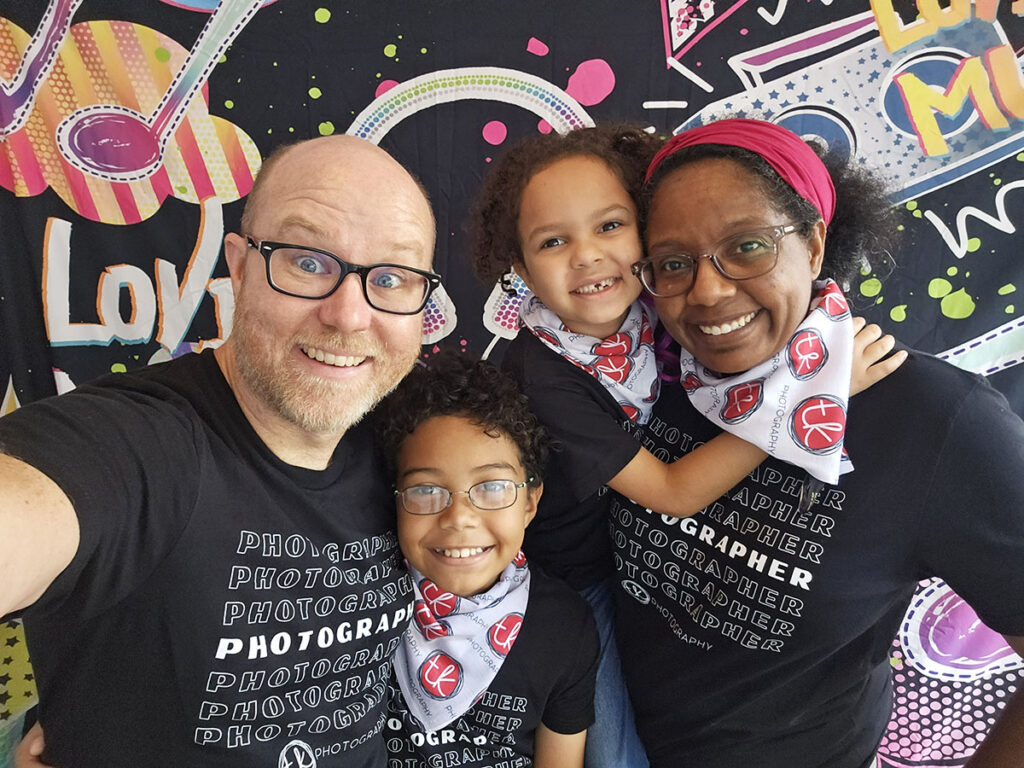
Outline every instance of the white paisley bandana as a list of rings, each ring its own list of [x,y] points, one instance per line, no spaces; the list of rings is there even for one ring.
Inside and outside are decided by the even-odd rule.
[[[612,395],[630,420],[640,424],[647,424],[660,389],[654,346],[654,328],[656,317],[653,310],[638,301],[633,303],[619,331],[603,340],[568,330],[554,312],[535,296],[530,294],[520,309],[520,322],[546,345],[575,365],[596,378]]]
[[[448,725],[464,714],[489,687],[518,636],[526,611],[529,593],[530,573],[525,557],[521,550],[487,592],[471,597],[458,596],[443,590],[407,563],[414,585],[414,619],[404,633],[394,658],[395,673],[409,712],[429,731],[435,731]]]
[[[849,305],[837,284],[831,280],[815,282],[809,313],[783,349],[776,355],[744,373],[722,377],[698,364],[692,356],[682,349],[680,380],[693,406],[714,423],[781,460],[799,466],[824,483],[835,484],[841,475],[854,469],[843,448],[854,344],[854,333]]]

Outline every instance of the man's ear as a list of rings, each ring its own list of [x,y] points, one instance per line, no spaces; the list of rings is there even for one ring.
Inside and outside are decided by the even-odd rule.
[[[535,486],[527,486],[527,493],[528,501],[527,508],[525,512],[526,518],[526,527],[530,524],[536,515],[539,501],[543,493],[543,482]]]
[[[227,264],[234,294],[238,296],[244,271],[246,253],[249,247],[246,238],[236,233],[226,233],[224,239],[224,257]]]

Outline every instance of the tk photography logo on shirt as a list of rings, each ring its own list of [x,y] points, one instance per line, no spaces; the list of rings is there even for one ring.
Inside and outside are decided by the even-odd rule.
[[[277,768],[316,768],[317,762],[314,751],[310,745],[300,740],[293,740],[286,745],[280,753]]]

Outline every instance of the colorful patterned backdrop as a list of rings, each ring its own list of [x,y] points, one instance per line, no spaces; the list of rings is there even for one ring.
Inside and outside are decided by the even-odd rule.
[[[761,115],[823,140],[887,175],[896,190],[892,202],[904,212],[905,242],[878,273],[866,272],[848,291],[858,310],[908,343],[989,376],[1024,414],[1024,321],[1024,276],[1015,227],[1024,215],[1024,85],[1018,60],[1024,48],[1024,0],[934,1],[801,0],[459,1],[212,0],[0,0],[0,379],[4,412],[107,372],[126,370],[219,342],[229,332],[233,300],[218,249],[223,232],[234,228],[262,156],[284,141],[345,131],[381,144],[417,173],[431,193],[439,223],[437,261],[447,289],[430,306],[424,322],[425,355],[447,345],[497,359],[514,330],[514,301],[473,278],[466,260],[465,214],[487,164],[512,141],[539,131],[564,131],[608,119],[635,119],[667,133],[722,113]],[[972,751],[1021,677],[1022,662],[943,584],[923,585],[891,650],[897,693],[892,723],[882,745],[878,766],[959,766]],[[35,694],[21,630],[14,621],[0,625],[0,768]]]

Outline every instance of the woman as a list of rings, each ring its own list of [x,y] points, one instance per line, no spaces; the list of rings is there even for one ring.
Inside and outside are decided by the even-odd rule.
[[[914,351],[899,370],[851,402],[840,378],[829,372],[848,355],[848,308],[836,283],[816,282],[821,276],[843,283],[880,247],[879,231],[890,225],[885,198],[870,177],[848,168],[831,174],[810,147],[787,130],[761,121],[723,120],[674,137],[651,163],[647,187],[646,259],[634,267],[653,296],[663,327],[683,348],[674,385],[667,382],[647,428],[645,443],[655,452],[678,457],[727,428],[761,443],[773,457],[698,516],[680,521],[620,500],[613,505],[613,534],[620,584],[618,627],[624,669],[651,766],[857,768],[870,765],[890,714],[889,646],[920,578],[943,577],[1020,654],[1024,645],[1024,489],[1016,478],[1024,462],[1024,425],[984,380]],[[1024,702],[1020,691],[974,759],[986,765],[1019,765]],[[814,479],[824,472],[837,479],[828,486]]]

